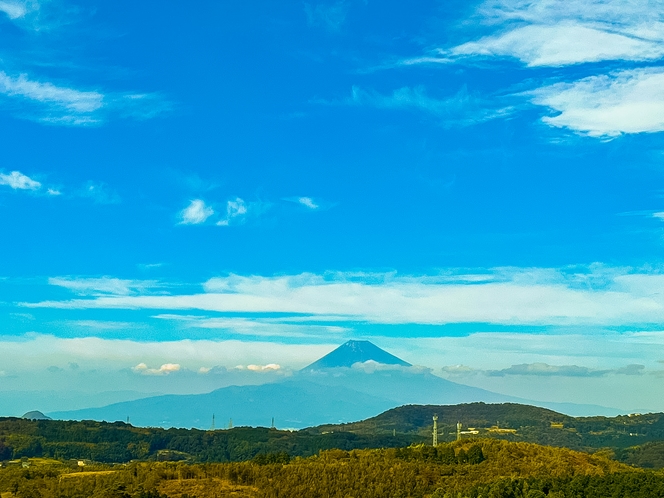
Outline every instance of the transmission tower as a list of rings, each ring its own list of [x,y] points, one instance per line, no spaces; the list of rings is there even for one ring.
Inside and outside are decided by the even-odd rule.
[[[434,414],[433,419],[433,434],[432,432],[433,439],[432,444],[433,442],[433,447],[437,447],[438,441],[438,431],[437,424],[438,416]]]

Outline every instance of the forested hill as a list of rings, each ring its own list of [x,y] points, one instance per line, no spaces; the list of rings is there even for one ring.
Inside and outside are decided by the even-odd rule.
[[[327,431],[339,429],[361,434],[391,433],[395,430],[400,433],[420,433],[424,429],[430,433],[434,414],[438,416],[438,425],[453,427],[455,431],[457,422],[461,422],[464,428],[471,427],[487,428],[494,426],[508,428],[533,427],[549,427],[551,423],[562,423],[568,426],[574,421],[580,421],[585,419],[571,417],[551,410],[534,406],[512,403],[490,404],[478,402],[474,403],[451,405],[407,405],[389,410],[375,417],[349,424],[327,425],[310,429],[314,431]],[[605,417],[597,417],[592,420],[613,420]]]
[[[661,473],[637,469],[612,461],[601,455],[590,455],[566,449],[486,439],[442,444],[437,447],[421,445],[402,448],[346,451],[330,450],[305,459],[268,455],[247,462],[212,464],[188,464],[172,462],[134,462],[123,465],[88,465],[81,469],[76,464],[42,459],[25,460],[26,469],[16,465],[0,469],[0,495],[4,498],[269,498],[305,497],[310,498],[354,497],[373,498],[397,497],[438,498],[664,498],[664,477]]]
[[[375,417],[351,424],[329,425],[307,429],[312,433],[322,433],[336,431],[349,432],[360,435],[373,435],[402,434],[430,438],[434,415],[438,415],[439,441],[450,441],[456,438],[457,422],[462,423],[462,437],[491,437],[585,450],[611,448],[617,451],[650,442],[664,442],[664,413],[658,413],[625,415],[614,417],[572,417],[539,407],[510,403],[496,404],[470,403],[455,405],[408,405],[389,410]],[[648,445],[650,458],[656,454],[661,444]],[[664,462],[664,454],[660,459]]]
[[[28,457],[45,457],[63,460],[72,459],[84,459],[98,462],[119,463],[134,460],[183,460],[201,462],[224,462],[249,460],[258,454],[285,453],[291,456],[309,456],[328,449],[354,449],[404,446],[425,440],[417,435],[362,435],[338,432],[323,434],[313,434],[302,431],[282,431],[278,429],[242,427],[225,430],[206,431],[194,429],[139,428],[120,422],[29,420],[14,418],[0,418],[0,461]]]
[[[410,405],[390,410],[376,417],[350,424],[317,427],[296,431],[243,427],[226,430],[209,431],[188,429],[139,428],[120,422],[110,423],[87,421],[28,420],[12,418],[0,419],[0,461],[25,457],[51,457],[61,459],[85,459],[100,462],[127,462],[131,460],[186,460],[192,462],[225,462],[249,460],[260,454],[283,453],[291,456],[309,456],[328,449],[351,450],[355,449],[400,447],[415,443],[431,443],[432,415],[438,415],[439,442],[450,442],[457,438],[457,421],[462,423],[461,439],[491,438],[561,447],[591,452],[601,449],[609,449],[617,460],[645,467],[664,468],[664,413],[613,417],[574,418],[545,409],[525,405],[472,403],[446,406],[424,406]]]

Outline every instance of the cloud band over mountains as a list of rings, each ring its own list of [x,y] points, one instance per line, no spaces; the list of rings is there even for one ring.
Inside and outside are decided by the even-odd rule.
[[[126,282],[119,286],[117,279],[84,279],[78,282],[70,278],[51,279],[51,283],[80,291],[85,288],[92,293],[89,297],[70,299],[20,303],[23,308],[160,310],[177,311],[199,310],[208,312],[245,314],[274,313],[298,316],[298,321],[360,321],[382,324],[419,324],[484,323],[510,325],[597,326],[624,326],[661,323],[664,319],[664,296],[657,291],[664,285],[664,274],[617,268],[588,268],[577,273],[556,269],[495,269],[485,273],[429,276],[399,276],[391,274],[356,275],[343,273],[326,275],[306,274],[268,277],[231,275],[209,279],[203,286],[203,292],[177,294],[148,290],[156,283]]]

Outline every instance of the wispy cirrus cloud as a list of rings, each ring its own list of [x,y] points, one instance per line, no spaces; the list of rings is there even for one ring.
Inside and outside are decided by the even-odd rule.
[[[543,122],[554,127],[565,128],[594,137],[614,137],[625,133],[659,132],[664,131],[664,68],[647,68],[626,70],[598,76],[592,76],[570,83],[558,83],[529,92],[534,103],[548,108],[559,114],[542,118]]]
[[[441,50],[440,55],[450,61],[466,56],[485,57],[510,57],[518,60],[530,67],[545,66],[560,66],[609,60],[656,60],[664,56],[664,47],[663,40],[645,40],[626,34],[621,34],[609,29],[600,29],[575,22],[563,22],[555,25],[530,25],[519,27],[497,36],[489,36],[476,41],[465,43],[448,50]],[[439,62],[434,59],[429,62]]]
[[[566,129],[579,134],[599,138],[610,138],[625,134],[664,132],[664,122],[661,118],[664,101],[662,86],[662,67],[651,67],[664,58],[664,1],[645,2],[629,0],[572,0],[568,2],[553,0],[485,0],[476,10],[469,23],[464,24],[469,41],[438,48],[428,54],[403,60],[400,65],[471,63],[477,59],[498,61],[511,58],[527,67],[555,68],[586,64],[587,76],[560,83],[561,73],[552,71],[544,80],[550,82],[537,89],[513,96],[523,98],[558,114],[544,117],[542,121],[550,127]],[[615,64],[620,63],[648,63],[649,67],[615,70]],[[521,85],[531,86],[534,80],[526,80]],[[468,33],[471,23],[473,33]]]
[[[623,367],[606,369],[599,369],[576,365],[553,365],[542,362],[526,363],[513,365],[509,367],[498,370],[489,370],[477,369],[464,365],[452,365],[443,367],[442,372],[446,377],[456,378],[480,375],[491,377],[519,376],[532,377],[604,377],[610,375],[626,375],[630,376],[643,375],[646,369],[645,365],[637,364],[630,364]]]
[[[526,269],[498,270],[480,275],[480,279],[451,277],[447,275],[427,277],[401,277],[386,273],[382,279],[343,274],[325,275],[306,274],[271,277],[233,275],[211,279],[204,284],[205,293],[173,295],[100,296],[90,299],[22,303],[21,306],[33,308],[196,310],[241,313],[280,313],[309,315],[313,323],[320,317],[339,317],[345,320],[381,324],[427,324],[482,323],[514,325],[571,326],[623,326],[639,324],[655,324],[664,322],[664,297],[659,291],[664,284],[664,275],[619,268],[612,269],[593,268],[573,274],[553,269]]]
[[[487,0],[477,9],[476,16],[482,27],[492,33],[475,40],[437,51],[442,57],[455,58],[472,56],[481,57],[512,57],[529,66],[556,66],[612,60],[646,61],[660,59],[664,54],[664,5],[661,1],[645,2],[626,0],[574,0],[566,2],[551,0]]]
[[[103,93],[97,90],[80,90],[69,86],[57,85],[51,82],[32,79],[26,74],[12,76],[0,70],[0,96],[4,96],[4,105],[12,110],[17,117],[33,120],[47,124],[77,126],[100,125],[112,117],[139,119],[149,119],[170,109],[170,105],[166,100],[155,94],[115,93]]]
[[[305,196],[296,196],[294,197],[287,197],[282,199],[282,200],[300,205],[307,208],[311,210],[316,210],[321,209],[321,202],[318,200],[311,197]]]
[[[28,12],[32,10],[36,10],[38,6],[37,2],[11,1],[4,0],[6,1],[0,1],[0,11],[7,15],[8,19],[14,20],[19,19],[25,16]]]
[[[108,277],[97,277],[93,278],[79,277],[53,277],[48,279],[49,285],[65,288],[80,295],[86,295],[99,296],[108,295],[125,296],[142,294],[159,286],[156,281],[136,280],[131,280]]]
[[[293,324],[287,319],[283,319],[247,317],[213,317],[189,315],[167,314],[160,314],[152,318],[179,323],[186,328],[194,328],[226,331],[235,335],[259,337],[304,338],[324,337],[328,338],[337,337],[341,338],[350,332],[350,328],[334,325],[323,325],[307,323],[311,321],[311,317],[303,322],[295,320]]]
[[[522,375],[535,376],[554,376],[577,377],[590,377],[603,376],[609,373],[609,370],[596,370],[585,367],[574,365],[565,365],[559,366],[542,363],[533,363],[531,364],[522,364],[516,365],[500,370],[494,370],[483,372],[489,376]]]
[[[362,105],[375,107],[380,109],[401,110],[414,110],[421,111],[439,118],[444,123],[450,125],[470,125],[509,115],[514,111],[509,105],[496,105],[496,103],[469,93],[465,85],[455,95],[440,99],[429,96],[423,86],[412,87],[403,87],[394,91],[390,95],[386,95],[356,87],[352,88],[351,97],[344,102],[351,105]]]
[[[304,4],[305,13],[307,18],[308,25],[314,27],[321,27],[330,32],[336,32],[340,31],[346,20],[349,8],[348,2],[342,1],[338,1],[334,3],[319,3],[314,5],[307,3]]]

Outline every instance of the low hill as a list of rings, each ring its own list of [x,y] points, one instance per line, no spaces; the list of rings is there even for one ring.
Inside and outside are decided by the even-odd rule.
[[[308,429],[312,433],[341,431],[364,435],[377,435],[394,433],[409,434],[430,438],[434,415],[438,415],[439,439],[444,441],[456,439],[457,423],[461,422],[463,431],[476,433],[461,436],[491,437],[585,450],[590,450],[609,447],[623,449],[653,441],[664,441],[664,414],[658,413],[609,417],[571,417],[545,408],[511,403],[491,404],[479,403],[454,405],[408,405],[389,410],[375,417],[349,424],[325,425]]]
[[[544,408],[534,406],[512,403],[487,404],[482,402],[452,405],[408,405],[391,409],[377,416],[362,421],[336,426],[343,430],[360,434],[401,432],[399,433],[421,433],[423,429],[430,430],[433,416],[437,414],[439,426],[448,426],[456,428],[456,423],[461,422],[466,427],[488,427],[495,426],[499,428],[542,427],[549,427],[551,423],[571,423],[575,418]],[[335,426],[327,425],[317,429],[325,431],[333,430]]]
[[[34,420],[52,420],[52,418],[47,416],[41,412],[39,411],[30,411],[26,413],[20,418]]]

